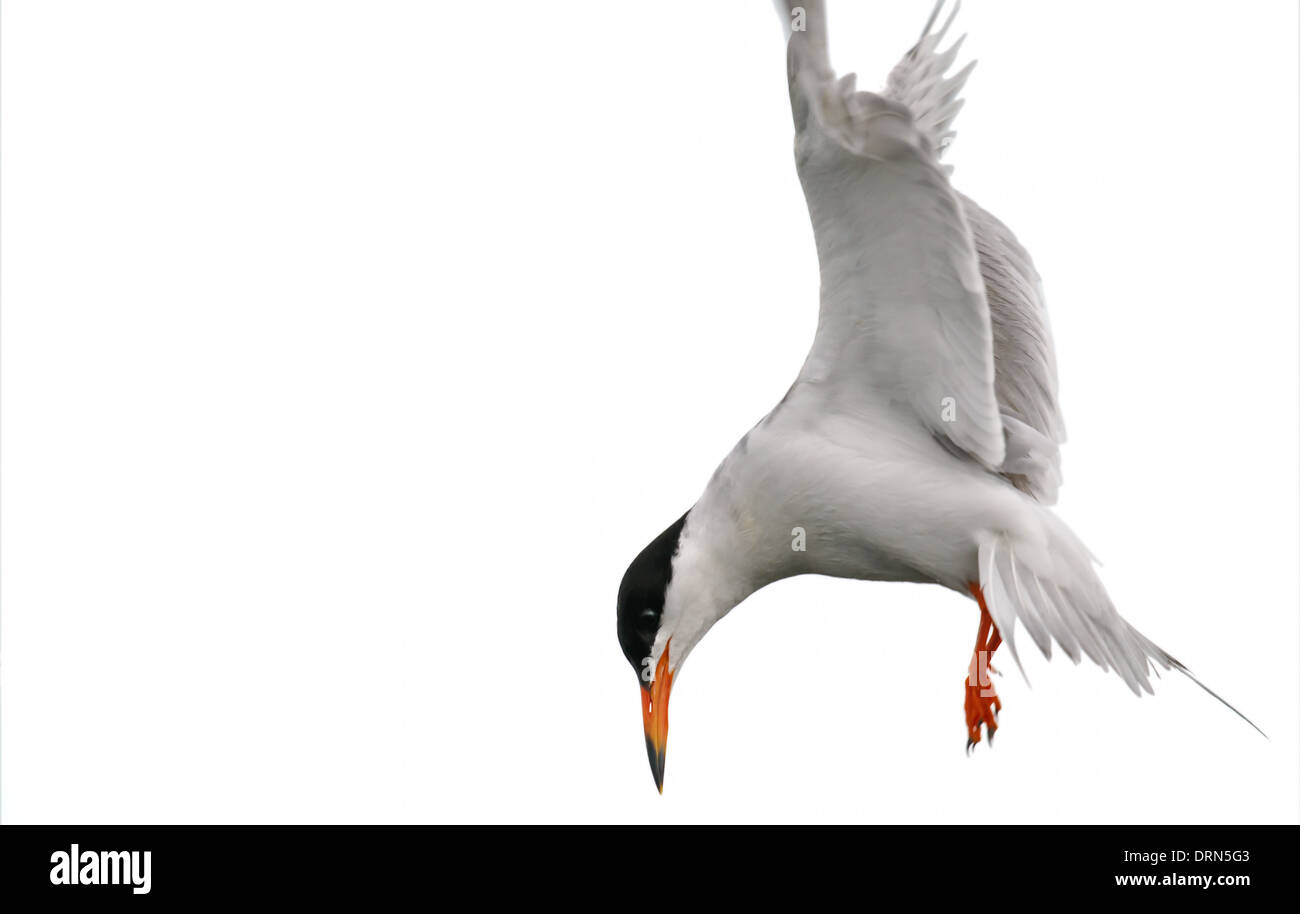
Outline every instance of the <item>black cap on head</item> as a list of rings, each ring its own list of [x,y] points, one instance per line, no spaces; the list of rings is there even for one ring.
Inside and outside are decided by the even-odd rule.
[[[677,552],[679,540],[687,515],[683,516],[652,541],[632,562],[625,573],[618,594],[617,617],[618,638],[625,657],[640,677],[660,626],[666,591],[672,576],[672,558]]]

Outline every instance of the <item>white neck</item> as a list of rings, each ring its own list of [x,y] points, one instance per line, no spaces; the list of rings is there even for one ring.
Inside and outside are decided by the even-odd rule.
[[[735,513],[725,504],[726,494],[711,486],[687,517],[672,564],[672,578],[666,593],[660,638],[655,643],[656,656],[662,652],[663,646],[671,636],[670,667],[675,670],[712,625],[752,593],[769,582],[761,578],[753,556],[738,526]]]

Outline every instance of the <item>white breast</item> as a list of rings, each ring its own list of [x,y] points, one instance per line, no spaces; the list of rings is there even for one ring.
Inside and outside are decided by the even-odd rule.
[[[735,526],[737,560],[751,566],[758,586],[795,574],[810,573],[869,580],[933,582],[964,591],[966,582],[978,579],[978,536],[990,526],[1015,529],[1024,498],[1007,483],[971,461],[953,455],[907,413],[882,403],[856,397],[851,405],[830,401],[812,385],[797,385],[777,409],[742,440],[718,469],[696,510]]]

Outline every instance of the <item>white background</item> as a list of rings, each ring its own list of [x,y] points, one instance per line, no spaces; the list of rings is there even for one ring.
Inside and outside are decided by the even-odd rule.
[[[794,173],[780,26],[769,3],[13,2],[3,4],[3,357],[2,810],[5,822],[767,821],[1256,822],[1297,820],[1297,11],[1294,2],[967,3],[956,29],[971,32],[962,59],[979,58],[950,155],[956,185],[1012,225],[1043,273],[1057,342],[1069,439],[1060,511],[1105,563],[1102,574],[1123,614],[1261,724],[1267,742],[1184,679],[1167,677],[1142,701],[1091,665],[1027,658],[1032,690],[1011,670],[998,684],[1006,707],[995,748],[965,757],[961,689],[978,619],[971,603],[939,588],[795,578],[756,594],[701,642],[675,687],[665,796],[655,794],[644,753],[636,681],[615,643],[615,589],[635,552],[690,505],[727,449],[785,393],[813,336],[818,278],[807,216]],[[831,5],[834,61],[877,87],[929,15],[923,0]]]

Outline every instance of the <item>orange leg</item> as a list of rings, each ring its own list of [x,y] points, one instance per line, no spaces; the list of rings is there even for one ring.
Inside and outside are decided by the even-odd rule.
[[[981,726],[987,729],[991,746],[997,726],[997,714],[1001,709],[1001,704],[989,678],[989,672],[995,672],[990,662],[994,653],[1001,642],[1001,636],[988,611],[981,589],[977,583],[973,582],[967,585],[980,606],[981,615],[975,648],[965,687],[965,712],[968,736],[967,749],[968,753],[981,739]]]

